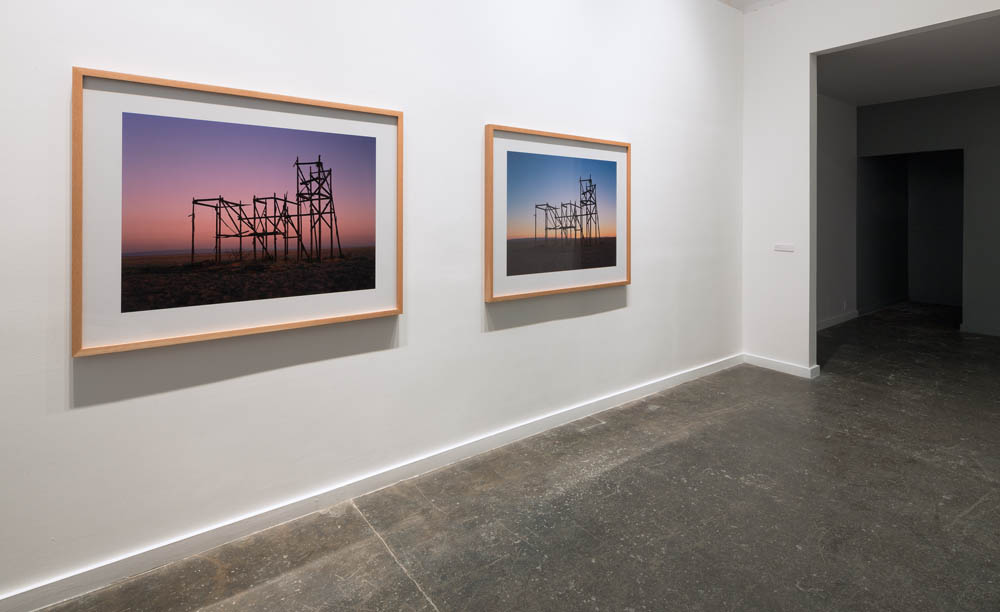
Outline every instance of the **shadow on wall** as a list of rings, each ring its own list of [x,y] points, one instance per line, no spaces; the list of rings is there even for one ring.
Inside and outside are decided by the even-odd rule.
[[[400,345],[398,317],[386,317],[344,323],[118,353],[72,359],[72,379],[71,408],[81,408],[201,385],[277,369],[364,353],[395,348]]]
[[[490,332],[564,319],[569,319],[607,312],[627,307],[627,285],[599,289],[550,295],[502,302],[486,303],[483,324],[483,331]]]

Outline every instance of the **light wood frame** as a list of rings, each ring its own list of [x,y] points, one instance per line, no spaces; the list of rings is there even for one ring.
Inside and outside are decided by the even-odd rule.
[[[488,123],[485,127],[485,248],[485,302],[490,303],[611,287],[629,285],[631,281],[631,143],[499,125]],[[499,295],[494,294],[493,264],[494,230],[493,216],[494,210],[493,194],[494,180],[493,170],[494,154],[494,132],[504,132],[540,136],[550,138],[607,145],[624,148],[626,155],[626,274],[625,280],[568,287],[564,288]]]
[[[403,311],[403,114],[398,111],[246,90],[77,67],[72,68],[72,332],[72,356],[77,357],[133,350],[315,326],[358,320],[400,315]],[[395,118],[397,146],[396,159],[396,305],[391,309],[266,325],[106,345],[84,347],[82,343],[83,269],[83,101],[84,79],[88,77],[212,93],[387,116]]]

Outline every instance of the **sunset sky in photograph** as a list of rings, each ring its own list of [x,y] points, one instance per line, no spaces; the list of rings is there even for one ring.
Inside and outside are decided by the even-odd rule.
[[[558,208],[561,202],[580,202],[580,178],[591,178],[597,186],[597,198],[601,237],[612,237],[616,235],[616,162],[612,161],[507,151],[507,239],[531,238],[535,235],[535,205],[547,203]],[[539,210],[538,221],[538,236],[544,235],[544,220]]]
[[[129,113],[123,113],[122,124],[122,254],[181,252],[191,249],[191,198],[214,198],[220,196],[230,201],[252,204],[253,196],[287,195],[294,202],[296,189],[295,160],[314,161],[320,156],[326,168],[332,168],[332,187],[341,240],[344,247],[375,245],[375,138],[369,137]],[[212,250],[214,243],[214,210],[198,206],[196,213],[195,250]],[[239,239],[223,239],[223,250],[235,249]]]

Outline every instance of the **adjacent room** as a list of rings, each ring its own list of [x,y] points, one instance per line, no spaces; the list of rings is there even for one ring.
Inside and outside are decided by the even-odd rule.
[[[821,367],[837,360],[839,344],[863,331],[871,358],[887,358],[899,350],[917,350],[937,363],[961,368],[964,357],[979,362],[974,346],[978,335],[1000,336],[1000,295],[996,282],[998,257],[993,230],[1000,218],[994,169],[1000,161],[1000,69],[992,59],[1000,55],[1000,18],[989,17],[906,34],[820,55],[817,62],[817,292],[818,363]]]
[[[1000,610],[1000,0],[658,0],[612,4],[578,0],[313,2],[42,2],[2,4],[4,175],[9,214],[0,323],[0,612],[211,612],[701,610]]]

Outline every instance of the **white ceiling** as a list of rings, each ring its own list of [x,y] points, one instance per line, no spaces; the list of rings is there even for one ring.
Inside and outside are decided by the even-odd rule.
[[[720,0],[723,2],[744,12],[750,12],[765,6],[772,5],[784,0]]]
[[[1000,16],[991,16],[890,39],[820,56],[818,60],[818,88],[821,93],[859,105],[866,105],[941,94],[1000,85]]]

